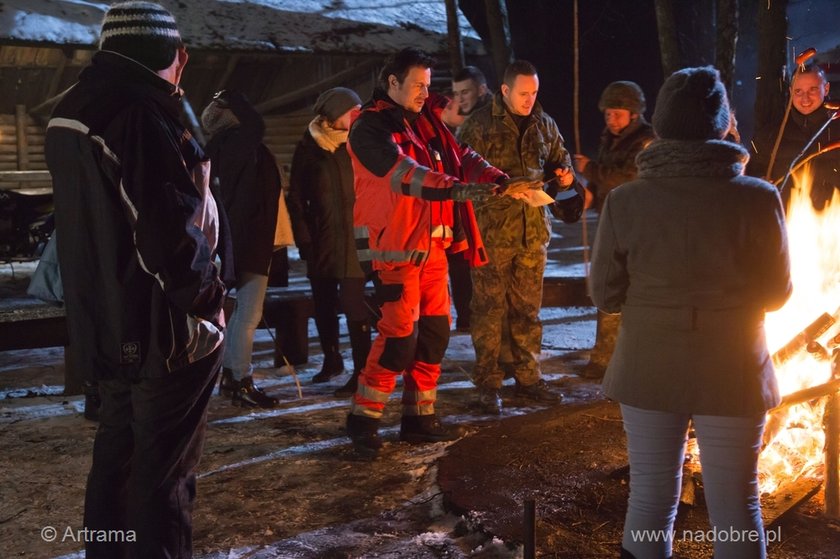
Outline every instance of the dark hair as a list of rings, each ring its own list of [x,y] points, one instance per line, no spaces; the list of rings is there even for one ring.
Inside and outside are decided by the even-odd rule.
[[[395,76],[401,85],[412,67],[432,68],[435,64],[436,60],[422,50],[411,47],[408,47],[389,57],[386,61],[379,75],[379,84],[384,90],[388,90],[388,78],[391,74]]]
[[[819,65],[815,64],[812,64],[805,66],[799,71],[794,74],[790,81],[791,88],[793,84],[793,77],[802,74],[813,74],[820,78],[823,83],[828,83],[828,81],[824,71]]]
[[[504,72],[503,83],[512,88],[517,75],[536,76],[537,74],[537,69],[533,64],[525,60],[520,60],[514,61],[507,66]]]
[[[134,60],[154,71],[158,71],[169,67],[173,62],[178,49],[183,47],[183,43],[180,39],[176,40],[169,40],[151,39],[146,37],[126,36],[117,36],[111,38],[101,46],[101,49],[116,52]]]
[[[453,82],[460,82],[468,80],[472,80],[478,85],[486,85],[487,81],[485,76],[480,69],[474,66],[466,66],[455,74],[452,79]]]

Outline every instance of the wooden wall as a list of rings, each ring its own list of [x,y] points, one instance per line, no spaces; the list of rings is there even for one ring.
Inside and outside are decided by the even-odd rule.
[[[44,155],[44,145],[45,129],[31,117],[27,115],[23,106],[18,106],[17,114],[6,115],[0,114],[0,171],[46,171],[46,165]],[[0,173],[0,189],[37,188],[52,187],[49,181],[40,180],[23,182],[12,180]]]

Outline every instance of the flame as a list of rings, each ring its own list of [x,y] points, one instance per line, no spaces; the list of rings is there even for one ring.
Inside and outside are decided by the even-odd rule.
[[[836,313],[840,308],[840,237],[840,198],[836,189],[830,203],[820,212],[814,210],[810,196],[812,177],[810,166],[806,164],[801,173],[796,173],[786,218],[791,258],[791,272],[794,289],[791,298],[783,308],[766,316],[765,326],[770,352],[776,351],[823,313]],[[824,434],[822,423],[826,398],[793,407],[769,415],[765,437],[770,439],[759,458],[759,478],[762,492],[774,492],[783,481],[793,481],[802,476],[818,476],[824,464]],[[831,361],[804,352],[775,369],[782,395],[828,382],[831,377]],[[826,347],[826,340],[837,334],[840,324],[835,324],[818,340]]]

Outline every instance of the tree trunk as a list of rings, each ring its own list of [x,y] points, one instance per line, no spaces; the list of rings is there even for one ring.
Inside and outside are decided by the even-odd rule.
[[[758,2],[758,31],[759,35],[756,92],[756,99],[754,109],[756,128],[762,123],[777,123],[781,121],[786,102],[786,46],[787,24],[786,11],[789,0],[774,0],[770,3]]]
[[[508,20],[507,8],[505,0],[487,0],[485,4],[486,14],[488,23],[490,40],[490,49],[494,65],[499,81],[502,81],[506,67],[515,58],[511,44],[511,38]]]
[[[464,57],[463,46],[461,38],[456,0],[445,0],[447,19],[448,39],[451,73],[454,77],[464,66]]]
[[[677,37],[677,31],[672,0],[655,0],[655,7],[659,40],[661,59],[663,70],[663,74],[666,78],[681,68],[679,44]]]
[[[716,36],[715,65],[718,69],[730,100],[732,99],[736,52],[736,48],[738,37],[738,21],[739,17],[738,0],[717,0],[716,21]]]

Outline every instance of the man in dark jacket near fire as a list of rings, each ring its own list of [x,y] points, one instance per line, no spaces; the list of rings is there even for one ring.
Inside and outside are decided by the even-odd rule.
[[[180,75],[188,59],[173,16],[158,3],[125,2],[111,5],[102,23],[100,50],[56,107],[47,128],[45,154],[53,182],[59,255],[73,364],[98,381],[102,403],[85,498],[86,558],[191,556],[192,512],[196,483],[194,471],[202,449],[206,426],[206,410],[220,366],[225,288],[214,263],[218,251],[226,252],[227,240],[209,185],[209,165],[199,145],[179,121]]]

